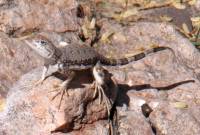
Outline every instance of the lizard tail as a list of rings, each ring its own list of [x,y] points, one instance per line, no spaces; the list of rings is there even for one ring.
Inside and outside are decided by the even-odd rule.
[[[127,58],[116,59],[112,59],[104,57],[100,60],[101,64],[111,66],[121,65],[125,65],[133,61],[136,61],[142,59],[148,55],[152,53],[153,53],[164,50],[168,49],[172,51],[173,51],[171,48],[167,47],[158,47],[150,49],[138,54],[132,56]]]

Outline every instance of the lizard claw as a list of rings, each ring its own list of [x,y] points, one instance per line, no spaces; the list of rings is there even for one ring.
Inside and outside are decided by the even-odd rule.
[[[95,80],[91,85],[90,88],[91,89],[95,89],[96,84]]]
[[[93,83],[91,88],[95,88],[93,89],[95,90],[93,94],[93,99],[98,95],[99,97],[98,96],[99,100],[99,106],[101,104],[102,100],[102,94],[101,89],[104,89],[102,87],[95,82]],[[97,94],[97,93],[98,93],[98,94]]]
[[[105,102],[108,114],[109,117],[110,115],[110,109],[111,103],[107,96],[106,95],[102,86],[100,85],[97,84],[99,83],[94,83],[95,87],[95,92],[94,90],[93,98],[95,98],[98,92],[99,104],[101,104],[103,99],[104,103]]]
[[[44,81],[44,79],[39,79],[41,80],[36,81],[34,85],[37,86],[43,83]]]
[[[98,89],[97,86],[96,82],[93,82],[92,87],[91,85],[91,89],[94,89],[95,90],[93,94],[93,99],[96,97]]]

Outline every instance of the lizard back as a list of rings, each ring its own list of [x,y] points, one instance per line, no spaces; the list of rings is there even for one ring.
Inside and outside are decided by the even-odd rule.
[[[93,48],[85,46],[86,45],[69,45],[61,49],[62,54],[59,60],[59,62],[64,64],[63,66],[68,68],[71,69],[77,69],[77,70],[81,69],[85,69],[93,67],[97,62],[99,60],[99,56],[100,56],[98,52],[96,52]]]
[[[152,53],[153,53],[167,49],[171,49],[170,50],[172,49],[168,47],[158,47],[150,49],[138,54],[132,56],[127,58],[115,59],[107,58],[100,54],[92,48],[84,45],[80,46],[81,45],[69,45],[67,46],[61,50],[62,52],[62,54],[59,61],[65,65],[62,66],[67,67],[70,69],[77,69],[77,70],[81,69],[85,69],[93,67],[98,61],[100,61],[102,65],[113,66],[121,65],[125,65],[133,61],[136,61],[141,59]]]

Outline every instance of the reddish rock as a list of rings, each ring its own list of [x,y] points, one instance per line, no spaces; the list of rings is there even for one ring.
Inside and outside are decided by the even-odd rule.
[[[0,94],[2,94],[2,96],[5,96],[10,86],[11,88],[12,84],[18,80],[20,76],[32,69],[43,63],[43,61],[41,57],[40,57],[32,50],[25,44],[24,44],[18,40],[9,38],[8,36],[3,33],[0,33],[0,60],[0,84]],[[4,94],[3,92],[4,90]]]
[[[150,125],[146,118],[140,113],[134,112],[136,111],[123,110],[122,108],[118,108],[118,110],[119,114],[118,114],[120,119],[119,120],[119,126],[118,130],[120,134],[125,135],[123,134],[130,135],[136,134],[139,135],[154,135],[154,134]]]
[[[91,81],[86,81],[91,79],[88,73],[84,73],[84,75],[78,75],[77,82],[72,83],[72,88],[68,89],[69,96],[65,95],[59,110],[58,107],[60,99],[60,95],[53,100],[51,99],[57,92],[49,92],[56,89],[57,85],[59,85],[62,81],[52,76],[47,78],[42,85],[36,86],[32,85],[41,77],[41,73],[42,68],[39,68],[21,77],[21,78],[14,86],[10,91],[8,95],[7,102],[5,110],[0,117],[3,122],[3,124],[0,132],[6,132],[7,134],[11,134],[15,131],[17,131],[16,134],[27,134],[25,133],[34,134],[42,133],[45,134],[50,134],[51,131],[60,131],[69,132],[69,131],[81,129],[85,124],[92,123],[101,119],[107,119],[107,110],[104,100],[101,105],[98,98],[93,98],[94,88],[91,88]],[[115,93],[114,85],[110,84],[110,92]],[[113,101],[116,96],[111,97]],[[15,124],[19,122],[21,124]]]
[[[22,0],[18,0],[16,1],[5,1],[2,7],[1,6],[0,21],[0,30],[4,32],[12,35],[13,34],[17,35],[23,32],[43,31],[62,32],[70,31],[74,31],[78,29],[78,25],[76,22],[76,14],[75,14],[77,2],[73,0],[59,0],[55,1],[45,0],[36,0],[32,1]]]
[[[195,106],[197,107],[189,109],[187,108],[175,108],[173,105],[173,104],[166,103],[162,103],[161,105],[150,114],[150,120],[152,124],[156,129],[156,134],[161,135],[181,135],[198,135],[200,134],[200,130],[199,121],[198,119],[200,111],[199,112],[199,107]],[[194,112],[194,109],[196,113],[198,109],[198,115],[195,116],[192,112]]]

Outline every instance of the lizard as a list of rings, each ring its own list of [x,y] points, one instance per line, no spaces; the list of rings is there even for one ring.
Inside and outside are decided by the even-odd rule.
[[[44,66],[40,80],[38,80],[36,84],[40,84],[46,79],[48,72],[50,76],[53,72],[60,72],[65,74],[65,73],[69,74],[68,79],[62,82],[62,83],[59,87],[59,91],[56,96],[60,94],[61,94],[61,97],[59,106],[59,108],[64,94],[67,93],[68,96],[68,94],[67,90],[70,83],[73,79],[77,70],[80,70],[91,69],[99,62],[104,66],[116,66],[129,64],[131,62],[139,60],[145,57],[150,54],[160,51],[168,49],[172,50],[171,49],[171,48],[163,46],[152,48],[145,51],[141,53],[125,58],[116,59],[108,58],[96,51],[94,48],[84,45],[71,44],[61,48],[56,47],[51,41],[44,36],[39,34],[37,35],[29,36],[25,38],[22,38],[23,41],[34,50],[41,56],[44,58]]]

